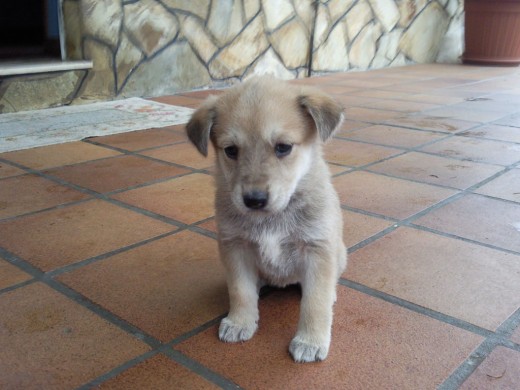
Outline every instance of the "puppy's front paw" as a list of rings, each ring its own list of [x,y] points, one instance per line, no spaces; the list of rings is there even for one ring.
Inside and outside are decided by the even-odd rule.
[[[289,346],[289,350],[294,360],[299,363],[311,362],[324,360],[327,356],[329,347],[329,343],[316,343],[308,341],[305,337],[299,336],[298,335],[294,337]]]
[[[239,324],[226,317],[221,321],[219,329],[219,337],[221,341],[228,342],[236,342],[249,340],[253,335],[256,331],[258,326],[255,320],[248,323]]]

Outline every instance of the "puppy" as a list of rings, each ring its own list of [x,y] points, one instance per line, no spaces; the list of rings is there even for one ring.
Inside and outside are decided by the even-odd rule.
[[[330,97],[314,89],[294,86],[267,76],[253,78],[228,90],[218,97],[210,96],[193,115],[186,127],[189,138],[201,154],[207,156],[210,140],[216,152],[216,215],[220,256],[227,272],[227,281],[230,303],[230,311],[220,324],[219,338],[227,343],[249,340],[257,329],[259,317],[258,302],[260,286],[266,284],[282,287],[297,283],[301,284],[302,296],[298,329],[289,346],[290,353],[296,362],[311,362],[325,359],[329,349],[337,280],[345,268],[347,254],[342,239],[342,215],[337,195],[331,183],[329,170],[322,156],[322,143],[331,137],[343,120],[343,108]]]

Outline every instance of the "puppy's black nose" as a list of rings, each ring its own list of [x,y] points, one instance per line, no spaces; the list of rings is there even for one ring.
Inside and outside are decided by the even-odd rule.
[[[244,203],[248,208],[253,209],[261,209],[265,207],[267,205],[268,201],[268,194],[267,192],[254,190],[248,193],[244,194],[243,199]]]

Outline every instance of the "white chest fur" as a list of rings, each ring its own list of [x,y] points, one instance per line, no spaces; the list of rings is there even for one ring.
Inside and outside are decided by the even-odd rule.
[[[257,251],[257,267],[261,275],[265,279],[271,284],[278,286],[283,286],[295,283],[299,281],[299,270],[305,260],[303,251],[297,251],[298,245],[291,241],[288,236],[274,233],[265,233],[254,240]]]

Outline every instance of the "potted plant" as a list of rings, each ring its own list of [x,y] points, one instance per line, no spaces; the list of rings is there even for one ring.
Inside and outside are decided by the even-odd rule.
[[[515,66],[520,64],[520,0],[465,0],[465,51],[463,55],[463,62],[468,63]]]

